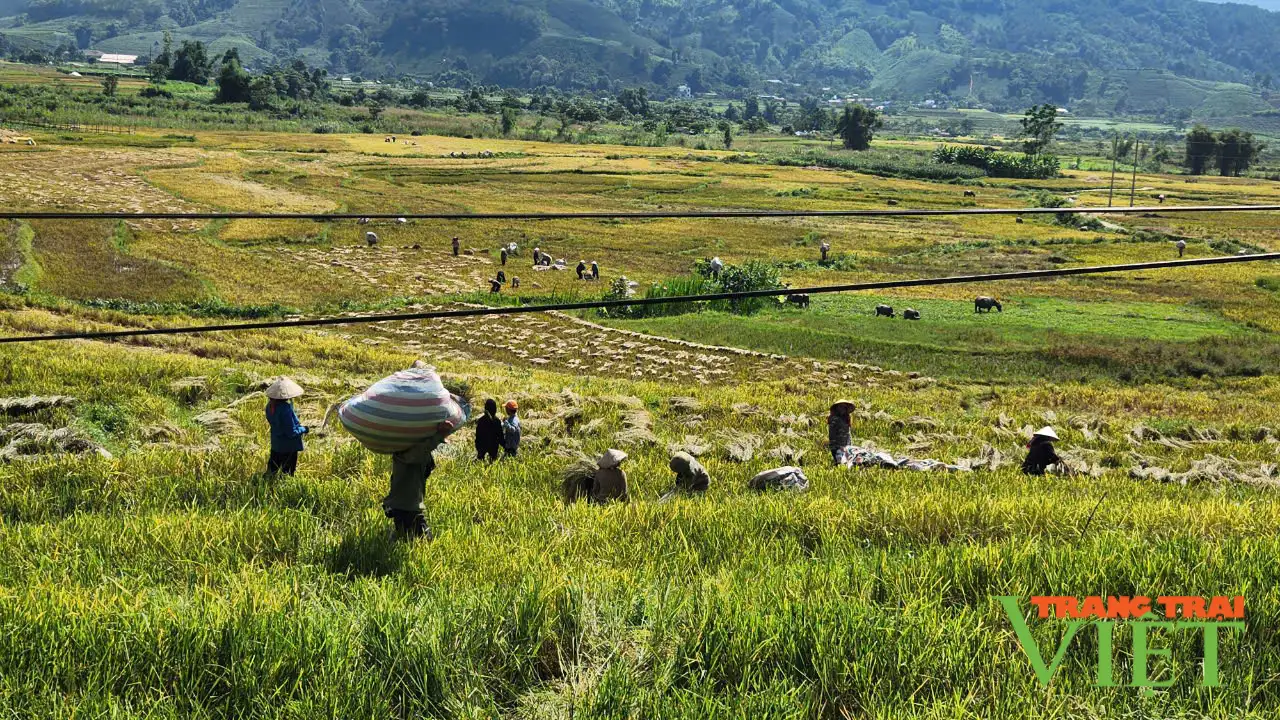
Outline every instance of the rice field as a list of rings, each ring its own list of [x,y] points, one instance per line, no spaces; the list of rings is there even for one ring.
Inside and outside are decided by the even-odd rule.
[[[258,718],[1272,718],[1277,712],[1280,440],[1277,269],[1237,265],[976,288],[956,286],[816,298],[811,309],[772,308],[748,318],[709,313],[633,321],[553,314],[0,347],[0,398],[47,398],[0,407],[0,714],[17,717]],[[1275,214],[1103,216],[1127,231],[1073,229],[1039,218],[573,221],[489,223],[19,222],[0,225],[0,335],[201,323],[208,308],[308,316],[599,296],[618,275],[646,285],[685,276],[700,257],[776,262],[792,285],[1164,259],[1181,236],[1193,257],[1277,248]],[[194,143],[154,135],[86,146],[41,137],[39,147],[0,153],[0,202],[17,209],[455,211],[886,207],[1027,206],[1035,189],[1105,204],[1104,182],[1084,172],[1030,186],[1001,180],[971,187],[725,161],[726,153],[421,137],[390,144],[381,137],[200,133]],[[520,458],[489,465],[472,461],[469,427],[439,451],[425,499],[434,542],[392,543],[378,505],[390,467],[324,419],[330,406],[421,357],[484,397],[519,400],[526,433]],[[1245,595],[1246,631],[1222,638],[1222,687],[1201,687],[1202,642],[1189,633],[1162,634],[1152,671],[1168,688],[1094,687],[1098,648],[1092,633],[1070,645],[1050,687],[1040,686],[996,595]],[[308,389],[297,410],[312,432],[295,478],[266,479],[262,388],[284,372]],[[832,468],[825,442],[825,408],[842,396],[856,403],[852,433],[859,444],[972,469],[958,473]],[[625,450],[634,503],[604,507],[564,506],[557,496],[563,468],[615,446]],[[1274,203],[1273,182],[1139,176],[1140,202]],[[1027,478],[1017,470],[1028,434],[1052,423],[1078,476]],[[697,454],[713,478],[708,497],[657,502],[673,481],[666,462],[675,450]],[[812,484],[808,493],[759,495],[746,488],[753,474],[780,465],[801,465]],[[535,245],[569,262],[599,260],[602,284],[529,266]],[[1113,650],[1117,678],[1132,677],[1132,630],[1122,623]],[[923,310],[921,323],[873,318],[878,302]],[[490,298],[486,280],[501,268],[522,286]],[[973,315],[972,297],[1000,295],[1004,313]],[[1043,649],[1059,639],[1062,625],[1041,623],[1033,630]],[[827,268],[815,262],[823,239],[842,262]],[[497,248],[513,241],[522,251],[502,268]]]

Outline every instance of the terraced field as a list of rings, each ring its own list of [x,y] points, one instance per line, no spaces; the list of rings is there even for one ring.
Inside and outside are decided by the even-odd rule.
[[[634,320],[554,313],[0,347],[0,712],[17,717],[234,717],[1271,718],[1278,710],[1277,673],[1280,402],[1280,272],[1262,264],[816,298],[810,310],[770,306],[749,318],[712,311]],[[700,257],[772,262],[797,285],[1166,259],[1181,236],[1193,258],[1278,247],[1276,214],[1157,215],[1100,217],[1122,229],[1082,230],[1035,218],[435,222],[14,222],[0,226],[0,335],[435,309],[601,296],[619,275],[647,286],[682,279]],[[35,149],[0,152],[0,202],[17,209],[455,211],[686,209],[1025,206],[1039,189],[1097,204],[1100,180],[1084,172],[1037,184],[989,181],[966,200],[965,187],[733,161],[721,153],[423,138],[393,145],[378,137],[201,134],[193,144],[156,135],[79,146],[44,137]],[[520,458],[487,465],[471,460],[469,427],[439,451],[426,498],[433,543],[392,543],[378,505],[390,466],[335,427],[331,406],[420,358],[484,397],[519,399],[527,435]],[[1041,687],[994,595],[1244,594],[1247,630],[1222,642],[1223,687],[1200,687],[1200,642],[1186,633],[1160,637],[1173,652],[1152,671],[1173,685],[1155,692],[1093,686],[1098,650],[1092,638],[1070,645],[1051,687]],[[262,388],[283,372],[305,385],[298,413],[312,429],[296,478],[266,479]],[[957,473],[832,468],[825,442],[825,408],[842,396],[855,401],[853,432],[859,445],[957,465]],[[562,504],[557,495],[565,467],[615,446],[625,450],[634,502],[602,508]],[[1140,176],[1141,193],[1177,203],[1273,203],[1274,183]],[[1017,472],[1028,434],[1050,422],[1078,476],[1028,478]],[[674,450],[698,455],[714,478],[708,497],[661,501]],[[745,486],[758,471],[799,464],[812,483],[809,493],[759,495]],[[599,260],[604,283],[579,282],[570,271],[533,271],[528,255],[535,245],[569,262]],[[504,270],[522,286],[488,295],[502,244],[521,247]],[[1131,629],[1120,628],[1114,650],[1117,677],[1132,677]],[[879,302],[922,310],[920,323],[872,316]],[[973,295],[999,294],[1005,312],[974,315]],[[1061,630],[1047,623],[1034,631],[1045,649]],[[816,262],[825,239],[837,262]]]

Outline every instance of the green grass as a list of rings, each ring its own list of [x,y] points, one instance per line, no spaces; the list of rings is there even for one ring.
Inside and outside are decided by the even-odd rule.
[[[1196,307],[1149,303],[1084,303],[1045,298],[1006,299],[1004,313],[974,313],[972,302],[861,295],[850,297],[814,297],[811,311],[781,308],[764,315],[739,319],[714,312],[622,323],[618,325],[658,335],[800,356],[853,361],[918,371],[932,376],[1005,382],[1122,380],[1127,382],[1188,376],[1270,374],[1280,371],[1280,356],[1273,354],[1270,341]],[[890,304],[900,316],[893,319],[875,317],[872,310],[880,303]],[[901,320],[901,311],[909,307],[921,311],[923,319],[917,323]]]

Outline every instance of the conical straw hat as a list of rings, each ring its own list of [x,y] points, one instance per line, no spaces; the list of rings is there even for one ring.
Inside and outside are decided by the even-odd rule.
[[[282,376],[275,381],[265,392],[268,398],[279,400],[289,400],[302,396],[304,392],[303,388],[290,378],[286,376]]]
[[[600,468],[605,469],[609,469],[614,468],[621,464],[628,456],[625,452],[615,449],[610,449],[601,456],[597,463]]]

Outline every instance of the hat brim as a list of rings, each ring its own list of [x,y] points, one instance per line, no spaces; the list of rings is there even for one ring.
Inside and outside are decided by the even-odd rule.
[[[279,379],[265,391],[266,396],[271,399],[278,400],[292,400],[305,394],[303,388],[291,379],[286,377]]]

